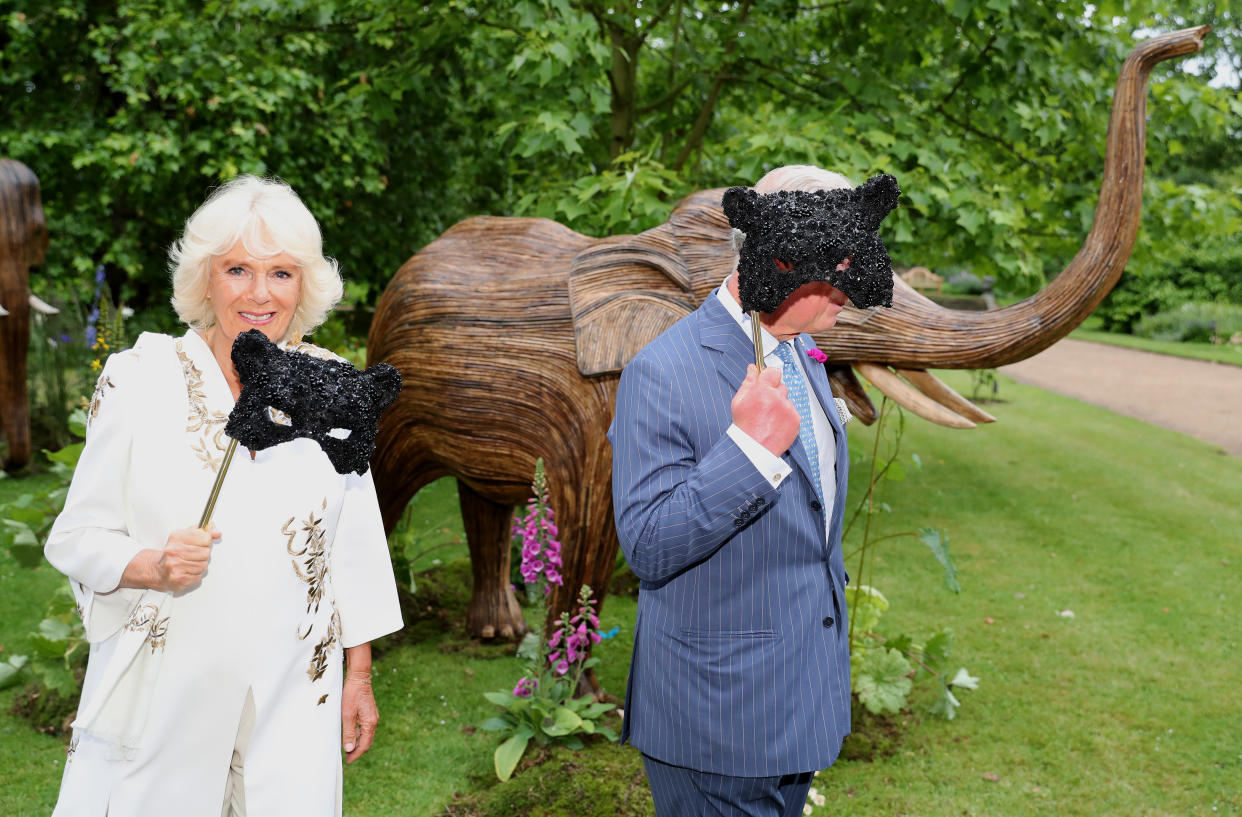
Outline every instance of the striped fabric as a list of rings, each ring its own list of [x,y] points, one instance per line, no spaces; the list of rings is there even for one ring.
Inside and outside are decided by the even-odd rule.
[[[807,381],[798,365],[794,361],[794,352],[789,342],[778,343],[776,353],[783,364],[782,382],[786,385],[788,397],[798,412],[800,419],[799,439],[808,455],[811,480],[821,501],[823,497],[819,458],[811,412]]]
[[[731,422],[730,403],[753,357],[753,347],[714,296],[642,350],[624,370],[619,386],[616,415],[609,435],[614,451],[613,485],[616,521],[623,551],[640,583],[639,609],[623,733],[641,752],[665,763],[720,775],[758,777],[818,770],[831,765],[850,726],[848,628],[842,591],[847,580],[840,545],[848,453],[837,411],[826,411],[835,439],[835,493],[827,537],[820,502],[801,441],[783,456],[796,471],[774,488],[725,432]],[[834,405],[823,367],[808,367],[810,387],[822,406]]]

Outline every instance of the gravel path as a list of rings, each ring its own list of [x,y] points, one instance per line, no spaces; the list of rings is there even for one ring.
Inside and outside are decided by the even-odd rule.
[[[1242,455],[1242,367],[1180,358],[1065,338],[1042,352],[1017,364],[1001,367],[1000,371],[1020,382],[1053,391],[1213,443],[1232,455]]]

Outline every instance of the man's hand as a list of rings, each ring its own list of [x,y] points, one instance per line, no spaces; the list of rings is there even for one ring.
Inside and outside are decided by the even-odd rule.
[[[752,364],[747,367],[746,377],[731,402],[732,421],[743,431],[775,455],[780,456],[790,447],[799,434],[800,420],[797,410],[788,398],[786,386],[781,382],[782,370],[778,367],[770,367],[759,373],[756,366]]]
[[[168,592],[178,592],[197,585],[201,580],[208,566],[213,542],[221,536],[220,532],[212,522],[207,531],[196,528],[179,529],[170,533],[164,548],[156,564],[157,582],[155,588]]]

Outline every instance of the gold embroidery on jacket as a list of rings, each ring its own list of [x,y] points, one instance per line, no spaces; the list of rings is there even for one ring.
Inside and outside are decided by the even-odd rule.
[[[160,608],[153,604],[143,604],[134,610],[125,626],[128,631],[146,631],[146,640],[150,646],[152,653],[166,646],[166,639],[169,616],[159,618]]]
[[[281,529],[287,537],[287,551],[293,558],[292,563],[295,573],[308,585],[307,598],[307,613],[317,612],[326,588],[328,572],[328,564],[325,532],[322,527],[323,515],[316,517],[315,512],[311,511],[299,529],[294,526],[294,517],[290,518]],[[295,541],[300,533],[305,534],[304,541],[300,546]],[[322,508],[326,509],[326,497]]]
[[[292,558],[294,573],[307,584],[306,624],[298,630],[297,638],[304,641],[314,629],[314,616],[318,613],[329,584],[329,555],[325,531],[322,526],[326,502],[326,496],[318,513],[312,510],[300,524],[291,516],[282,527],[282,532],[287,538],[287,552]],[[334,604],[327,631],[314,647],[307,674],[311,681],[320,680],[327,668],[329,658],[339,642],[341,631],[339,614]]]
[[[312,682],[319,680],[327,669],[329,659],[333,650],[338,644],[341,632],[339,613],[334,609],[330,621],[328,631],[315,647],[307,674]]]
[[[191,446],[205,467],[216,473],[219,469],[226,446],[224,429],[229,416],[224,412],[208,410],[202,373],[186,354],[181,340],[176,340],[176,351],[186,383],[189,412],[186,429],[188,433],[200,435]]]
[[[106,395],[105,388],[115,388],[115,385],[108,375],[102,373],[97,381],[93,395],[89,405],[88,414],[88,423],[92,425],[97,417],[100,406],[105,395]]]

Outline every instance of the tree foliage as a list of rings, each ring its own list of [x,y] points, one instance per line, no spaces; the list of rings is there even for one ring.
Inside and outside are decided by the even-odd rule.
[[[58,0],[37,5],[0,0],[0,126],[5,154],[29,164],[42,180],[53,240],[46,274],[65,289],[87,290],[90,272],[103,262],[112,288],[130,303],[155,304],[166,298],[165,249],[210,188],[240,171],[276,175],[292,183],[324,225],[326,247],[343,262],[353,300],[370,302],[408,255],[463,217],[479,213],[551,216],[589,235],[637,231],[661,222],[677,199],[694,189],[748,183],[778,164],[806,161],[842,171],[857,181],[882,170],[897,175],[905,192],[902,207],[885,223],[896,262],[995,275],[1010,290],[1033,289],[1071,257],[1090,224],[1099,186],[1112,88],[1125,53],[1149,33],[1206,22],[1217,27],[1202,58],[1160,65],[1151,81],[1145,216],[1133,266],[1138,270],[1168,265],[1187,236],[1230,236],[1242,227],[1238,18],[1226,0],[1191,18],[1166,0],[1015,2],[1008,0],[823,0],[451,0],[430,4],[405,0]],[[1209,85],[1218,67],[1233,65],[1232,81]]]

